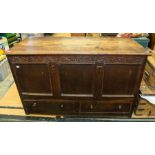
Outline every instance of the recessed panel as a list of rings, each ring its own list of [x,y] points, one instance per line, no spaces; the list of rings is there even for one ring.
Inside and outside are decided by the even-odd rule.
[[[67,65],[65,64],[60,66],[60,76],[61,90],[63,94],[91,94],[93,93],[94,77],[94,65],[76,64],[71,64]]]
[[[102,94],[117,94],[115,95],[123,94],[134,94],[134,92],[135,88],[138,83],[136,83],[137,77],[139,77],[138,67],[140,67],[137,65],[106,65],[104,68],[104,73],[103,86],[103,90]]]
[[[22,91],[22,92],[35,93],[51,93],[51,86],[49,76],[48,65],[44,64],[17,64],[19,65],[14,65],[15,72],[16,72],[20,87],[21,87]]]

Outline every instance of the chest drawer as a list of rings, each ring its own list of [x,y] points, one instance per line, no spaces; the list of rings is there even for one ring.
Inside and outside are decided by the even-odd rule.
[[[134,99],[133,97],[125,98],[115,97],[113,98],[109,97],[111,98],[107,97],[109,98],[104,98],[103,100],[91,102],[85,102],[81,103],[81,112],[91,113],[95,112],[93,113],[129,113],[131,109],[133,102],[134,104]]]
[[[123,113],[121,112],[125,113],[123,112],[127,113],[130,112],[131,106],[132,105],[128,103],[124,104],[107,104],[101,103],[103,104],[99,103],[96,104],[92,103],[88,103],[86,104],[81,104],[81,112],[90,112],[94,113],[92,112],[99,113]]]
[[[90,112],[99,113],[129,113],[131,109],[134,102],[134,98],[133,97],[125,98],[116,97],[114,98],[108,97],[110,98],[103,98],[103,100],[91,102],[87,102],[87,103],[85,102],[81,103],[81,112],[85,112],[92,113]]]
[[[37,101],[33,100],[35,101],[24,101],[24,103],[28,111],[28,113],[37,114],[61,114],[59,115],[64,114],[68,114],[77,113],[79,110],[79,104],[71,101],[62,101],[64,102],[60,101]]]

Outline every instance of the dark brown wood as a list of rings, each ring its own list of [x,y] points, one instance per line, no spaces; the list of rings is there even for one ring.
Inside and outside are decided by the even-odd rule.
[[[137,83],[136,79],[138,78],[138,80],[140,75],[139,70],[139,65],[131,65],[127,64],[121,65],[122,64],[117,65],[114,64],[110,65],[105,65],[104,70],[103,88],[102,94],[106,95],[107,94],[126,94],[133,94],[137,93],[133,91],[137,91],[134,88],[136,87]]]
[[[133,98],[126,98],[114,97],[112,98],[104,98],[104,100],[97,100],[93,102],[88,101],[86,102],[81,102],[81,113],[85,112],[88,113],[104,113],[102,112],[107,113],[117,113],[119,114],[124,113],[122,114],[127,113],[129,114],[131,110],[131,107],[133,103]]]
[[[14,64],[13,66],[16,76],[17,79],[19,83],[20,87],[23,92],[32,93],[52,93],[52,88],[50,82],[50,78],[49,74],[48,65],[46,64],[38,64],[36,67],[36,64]]]
[[[95,98],[99,98],[102,94],[103,86],[103,82],[104,72],[103,65],[102,64],[98,64],[96,67],[96,71],[95,74],[96,72],[95,77],[96,77],[95,80],[96,78],[95,83],[94,96]]]
[[[95,65],[87,64],[61,64],[59,69],[60,73],[60,79],[62,94],[64,96],[74,96],[72,95],[76,96],[77,95],[93,96],[94,80]]]
[[[50,65],[50,69],[51,75],[50,74],[52,86],[54,91],[53,92],[54,96],[60,96],[61,92],[60,79],[58,67],[59,66],[55,64],[55,66],[54,64]]]
[[[39,101],[34,100],[28,101],[30,100],[25,100],[24,102],[27,107],[28,110],[29,108],[30,113],[39,114],[55,114],[59,115],[68,114],[75,114],[79,112],[79,104],[74,102],[75,101],[65,100],[61,100],[55,101],[57,100],[52,101],[44,100]]]
[[[137,97],[147,55],[142,47],[130,39],[115,39],[103,38],[85,39],[83,38],[79,39],[61,38],[53,39],[41,38],[43,39],[38,39],[23,41],[10,52],[7,53],[7,55],[17,86],[25,110],[27,114],[31,113],[36,114],[77,115],[104,116],[123,116],[130,117],[135,106],[135,101]]]

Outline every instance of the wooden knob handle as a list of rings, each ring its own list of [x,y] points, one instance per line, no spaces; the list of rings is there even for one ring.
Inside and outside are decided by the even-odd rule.
[[[65,106],[62,104],[59,106],[62,108]]]
[[[16,68],[19,69],[21,67],[18,65],[16,65]]]
[[[91,103],[90,108],[91,109],[93,109],[93,105]]]
[[[33,107],[34,107],[38,104],[36,103],[37,102],[33,103]]]
[[[118,108],[120,111],[122,109],[122,105],[119,105]]]

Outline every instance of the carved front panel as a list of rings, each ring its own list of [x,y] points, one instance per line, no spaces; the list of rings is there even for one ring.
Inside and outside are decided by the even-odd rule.
[[[75,64],[88,63],[92,64],[93,63],[113,64],[143,64],[146,58],[146,56],[131,56],[115,55],[28,55],[24,56],[20,55],[21,56],[9,56],[10,61],[13,63],[49,63],[71,63]]]

